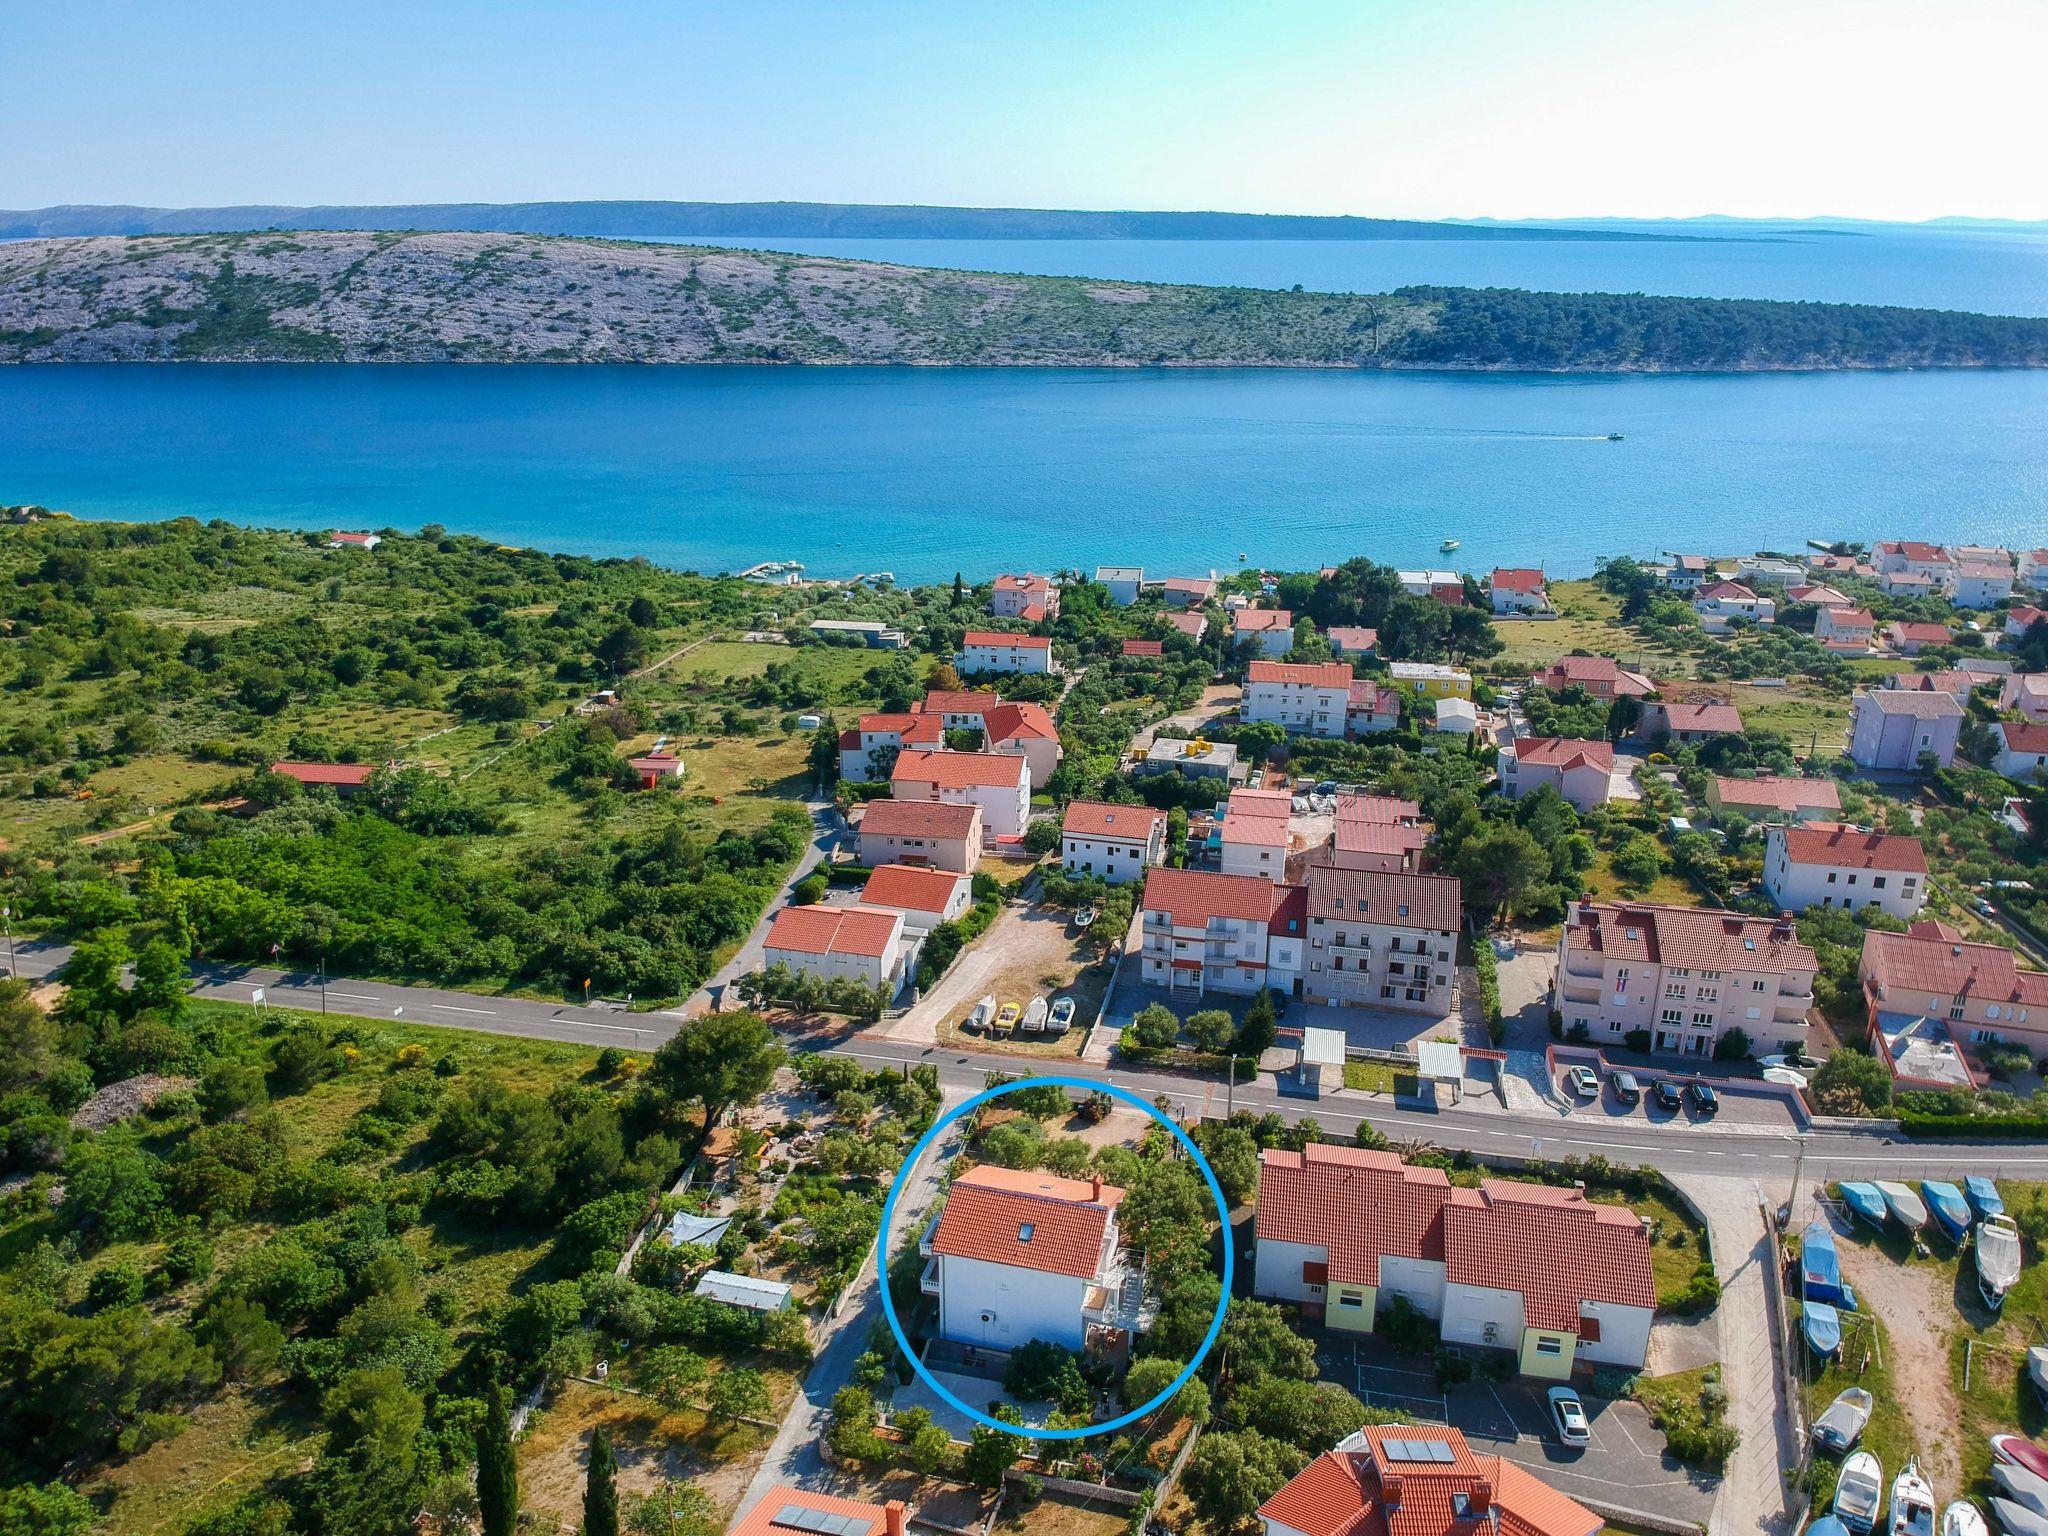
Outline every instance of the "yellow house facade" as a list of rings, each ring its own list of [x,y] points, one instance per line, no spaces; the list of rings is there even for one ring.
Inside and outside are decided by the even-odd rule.
[[[1394,687],[1409,697],[1434,701],[1445,698],[1471,699],[1473,686],[1470,674],[1442,664],[1432,663],[1394,662],[1390,669]]]

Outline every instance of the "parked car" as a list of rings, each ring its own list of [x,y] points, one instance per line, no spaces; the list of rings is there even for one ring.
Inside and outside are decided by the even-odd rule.
[[[1685,1099],[1680,1084],[1675,1080],[1666,1078],[1656,1081],[1653,1090],[1656,1101],[1660,1107],[1674,1111],[1681,1110]]]
[[[1802,1065],[1810,1058],[1801,1058],[1795,1053],[1782,1053],[1759,1058],[1756,1064],[1761,1074],[1768,1080],[1782,1082],[1790,1080],[1804,1087],[1818,1064]]]
[[[1717,1091],[1708,1083],[1696,1080],[1689,1087],[1688,1092],[1693,1106],[1701,1115],[1710,1117],[1718,1112],[1720,1101]]]
[[[1611,1074],[1609,1081],[1617,1101],[1624,1105],[1632,1106],[1640,1102],[1642,1095],[1641,1085],[1633,1073],[1626,1070],[1617,1070]]]
[[[1576,1097],[1583,1099],[1596,1099],[1600,1091],[1598,1076],[1589,1066],[1577,1065],[1570,1068],[1566,1076],[1567,1083]]]
[[[1549,1389],[1547,1396],[1551,1418],[1560,1441],[1567,1446],[1584,1446],[1591,1443],[1590,1426],[1580,1398],[1572,1388],[1565,1386],[1556,1386]]]
[[[1779,1067],[1804,1072],[1816,1071],[1823,1064],[1819,1059],[1795,1048],[1782,1053],[1773,1054],[1757,1059],[1759,1067]]]
[[[1326,780],[1318,783],[1315,787],[1315,792],[1318,796],[1325,797],[1333,796],[1337,791],[1337,786],[1335,782]]]

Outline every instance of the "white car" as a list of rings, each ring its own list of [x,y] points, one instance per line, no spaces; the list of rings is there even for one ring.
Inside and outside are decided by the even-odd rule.
[[[1600,1084],[1598,1075],[1587,1065],[1577,1065],[1570,1068],[1566,1075],[1567,1084],[1577,1098],[1589,1100],[1597,1099],[1600,1095]]]
[[[1794,1074],[1804,1083],[1821,1064],[1812,1058],[1790,1053],[1780,1053],[1758,1058],[1757,1065],[1767,1079],[1782,1082],[1783,1078],[1771,1077],[1773,1071]]]
[[[1581,1400],[1574,1390],[1565,1385],[1550,1388],[1547,1395],[1551,1417],[1559,1439],[1564,1444],[1570,1446],[1584,1446],[1591,1443],[1590,1427]]]

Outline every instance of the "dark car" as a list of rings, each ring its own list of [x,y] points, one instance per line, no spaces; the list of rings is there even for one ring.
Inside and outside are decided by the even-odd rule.
[[[1694,1107],[1702,1116],[1713,1116],[1721,1106],[1717,1091],[1709,1084],[1703,1081],[1693,1081],[1688,1090]]]
[[[1616,1100],[1622,1104],[1632,1106],[1641,1101],[1641,1084],[1631,1072],[1624,1070],[1617,1070],[1611,1074],[1609,1081]]]
[[[1668,1110],[1677,1111],[1683,1107],[1683,1092],[1678,1082],[1670,1079],[1660,1079],[1654,1086],[1654,1094],[1658,1105]]]

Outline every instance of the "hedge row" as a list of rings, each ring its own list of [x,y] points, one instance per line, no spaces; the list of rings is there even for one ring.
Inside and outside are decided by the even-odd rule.
[[[1907,1136],[1926,1138],[1946,1137],[2020,1139],[2048,1139],[2048,1115],[2036,1114],[2005,1115],[1925,1114],[1902,1111],[1899,1116],[1899,1125]]]
[[[1482,1012],[1491,1045],[1497,1048],[1503,1044],[1506,1034],[1499,988],[1498,962],[1490,937],[1482,933],[1473,935],[1474,969],[1478,984]]]

